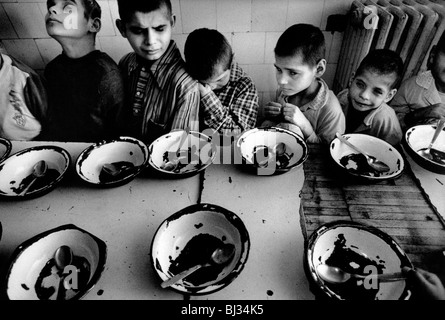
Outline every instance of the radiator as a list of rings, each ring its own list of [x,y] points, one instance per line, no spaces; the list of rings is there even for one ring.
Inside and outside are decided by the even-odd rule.
[[[432,46],[436,44],[445,29],[445,0],[353,0],[347,16],[347,21],[332,89],[337,93],[347,87],[352,74],[369,51],[375,49],[387,48],[397,52],[404,62],[404,69],[402,81],[420,72],[428,69],[428,57]]]

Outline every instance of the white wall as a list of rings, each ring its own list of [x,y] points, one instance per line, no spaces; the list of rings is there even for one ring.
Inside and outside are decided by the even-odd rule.
[[[334,76],[343,34],[338,32],[333,33],[325,31],[327,16],[334,14],[346,14],[353,0],[172,0],[173,10],[178,19],[173,36],[181,50],[188,34],[195,29],[203,27],[216,29],[223,33],[231,42],[237,60],[254,81],[260,94],[260,104],[266,103],[274,94],[276,86],[273,64],[274,60],[273,49],[280,34],[289,26],[296,23],[311,23],[323,29],[326,40],[328,68],[324,78],[330,86]],[[0,44],[11,54],[21,59],[36,70],[43,70],[46,64],[61,52],[59,44],[47,35],[44,23],[44,17],[46,13],[46,0],[0,0]],[[117,62],[123,55],[131,51],[129,44],[119,33],[114,24],[118,15],[117,0],[103,0],[98,1],[102,9],[102,29],[98,35],[97,48],[106,52]]]

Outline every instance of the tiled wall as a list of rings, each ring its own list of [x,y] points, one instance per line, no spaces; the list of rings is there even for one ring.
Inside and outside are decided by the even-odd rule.
[[[253,79],[259,91],[261,105],[273,97],[276,86],[273,64],[274,60],[273,49],[280,34],[289,26],[296,23],[308,23],[316,25],[323,30],[327,43],[327,55],[328,67],[324,78],[330,86],[334,76],[343,34],[339,32],[325,32],[327,17],[333,14],[346,14],[353,0],[172,0],[173,10],[177,20],[173,37],[181,50],[188,34],[196,28],[206,27],[216,29],[223,33],[231,42],[237,60]],[[23,60],[36,70],[43,70],[48,62],[61,52],[59,44],[47,35],[44,23],[44,17],[46,13],[46,0],[0,0],[0,45],[9,53]],[[107,52],[116,62],[125,54],[131,51],[129,44],[119,33],[114,22],[118,17],[117,0],[103,0],[98,1],[102,9],[102,29],[98,35],[97,48]]]

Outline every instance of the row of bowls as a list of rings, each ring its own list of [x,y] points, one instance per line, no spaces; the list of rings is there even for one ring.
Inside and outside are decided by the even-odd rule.
[[[234,213],[216,205],[198,203],[177,212],[162,222],[154,235],[151,246],[151,265],[160,282],[167,281],[175,275],[192,266],[206,263],[214,249],[228,244],[234,247],[234,256],[223,265],[209,265],[198,270],[169,288],[179,293],[189,295],[207,295],[223,289],[235,280],[243,270],[249,256],[250,244],[249,234],[242,220]],[[334,284],[324,278],[317,267],[326,264],[336,266],[353,273],[368,274],[367,268],[376,273],[401,273],[403,267],[413,268],[411,261],[396,241],[387,234],[374,227],[350,221],[336,221],[321,226],[312,233],[305,248],[303,268],[316,296],[340,300],[388,300],[409,299],[412,293],[411,285],[407,279],[391,282],[366,283],[366,280],[351,279],[344,283]],[[6,280],[6,296],[12,300],[62,300],[81,299],[96,285],[105,269],[107,257],[107,246],[105,242],[87,231],[69,223],[35,236],[21,244],[12,254]],[[66,274],[64,279],[55,261],[55,252],[62,246],[68,246],[72,250],[73,258],[70,263],[77,269],[76,286],[66,278],[73,274]],[[59,297],[59,291],[64,292]]]

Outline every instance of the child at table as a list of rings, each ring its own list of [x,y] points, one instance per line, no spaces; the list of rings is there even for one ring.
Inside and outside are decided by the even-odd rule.
[[[419,297],[419,299],[432,300],[445,300],[445,288],[439,277],[435,274],[419,268],[414,269],[406,267],[403,267],[402,272],[413,282],[415,290],[416,297]]]
[[[396,86],[399,82],[401,78],[403,70],[403,62],[399,55],[393,51],[386,49],[372,50],[361,62],[357,70],[352,76],[348,88],[340,92],[337,96],[339,100],[346,117],[346,128],[345,133],[359,133],[371,135],[381,139],[395,146],[399,145],[403,136],[399,121],[394,110],[387,103],[393,98],[397,91]]]
[[[129,129],[129,134],[144,141],[147,145],[160,136],[169,132],[174,129],[199,131],[199,106],[200,98],[197,82],[185,71],[185,63],[175,43],[171,38],[172,29],[175,23],[175,17],[172,13],[172,7],[169,0],[155,0],[151,1],[141,0],[118,0],[120,19],[117,19],[116,24],[122,36],[128,40],[134,51],[123,57],[119,64],[126,85],[127,103],[127,117],[124,121]]]
[[[40,139],[45,140],[87,142],[94,142],[117,135],[117,126],[124,100],[123,81],[117,65],[107,54],[95,49],[95,38],[101,27],[101,8],[95,0],[66,1],[62,0],[47,0],[46,27],[48,34],[61,44],[63,52],[46,66],[45,75],[48,84],[49,106],[49,125],[44,130]]]
[[[428,70],[410,78],[404,81],[401,85],[391,104],[397,114],[403,130],[405,131],[411,127],[420,124],[435,124],[441,118],[445,118],[445,31],[437,44],[433,46],[428,59]]]
[[[280,37],[275,48],[275,59],[276,77],[279,87],[276,101],[268,103],[264,109],[265,120],[261,126],[271,126],[275,125],[292,130],[303,136],[307,142],[328,144],[335,136],[336,132],[344,133],[345,127],[345,118],[336,96],[328,87],[325,81],[321,79],[326,69],[325,50],[325,41],[322,31],[317,27],[307,24],[295,24],[287,29]]]
[[[198,85],[201,96],[200,105],[203,125],[202,129],[211,128],[223,134],[236,135],[255,126],[257,121],[258,107],[258,94],[255,86],[250,77],[246,75],[240,66],[234,61],[232,49],[226,38],[218,31],[205,28],[193,30],[186,39],[184,51],[187,69],[191,76],[198,80]]]
[[[35,71],[17,59],[7,54],[0,52],[0,137],[12,140],[32,140],[41,133],[42,125],[45,120],[47,109],[47,100],[46,89],[44,85],[43,80]]]

